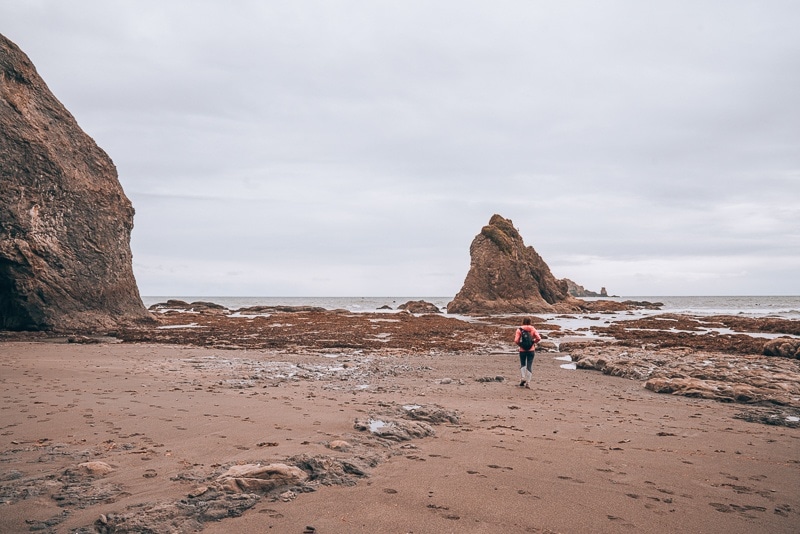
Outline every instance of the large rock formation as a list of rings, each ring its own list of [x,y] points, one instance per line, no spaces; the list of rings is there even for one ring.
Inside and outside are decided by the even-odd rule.
[[[463,286],[452,302],[447,305],[447,313],[466,314],[527,313],[546,313],[575,311],[583,303],[569,295],[566,281],[556,279],[543,259],[532,247],[526,247],[521,236],[510,221],[498,215],[493,215],[489,222],[474,239],[470,247],[471,265]]]
[[[0,329],[12,330],[97,331],[112,328],[122,323],[152,320],[142,303],[133,275],[130,242],[134,211],[120,185],[113,162],[78,125],[73,117],[52,94],[27,56],[13,43],[0,34],[0,195]]]
[[[608,296],[605,288],[602,288],[601,292],[599,293],[589,290],[573,281],[567,278],[562,280],[567,283],[567,285],[569,294],[574,297],[606,297]]]

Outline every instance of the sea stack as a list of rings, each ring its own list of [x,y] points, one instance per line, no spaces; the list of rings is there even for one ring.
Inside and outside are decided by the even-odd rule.
[[[567,281],[556,279],[545,262],[532,246],[526,247],[520,234],[514,227],[512,221],[495,214],[474,239],[470,247],[471,265],[462,288],[447,307],[448,313],[470,315],[508,313],[549,313],[575,311],[582,302],[569,295]]]
[[[141,300],[133,274],[130,241],[134,211],[119,182],[113,161],[79,126],[74,118],[52,94],[27,56],[11,41],[0,34],[0,204],[0,329],[101,332],[127,323],[153,321]]]

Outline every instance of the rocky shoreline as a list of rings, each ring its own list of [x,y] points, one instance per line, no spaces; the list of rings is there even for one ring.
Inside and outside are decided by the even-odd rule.
[[[645,387],[655,392],[755,405],[780,406],[783,417],[770,419],[767,423],[797,427],[800,404],[800,321],[777,318],[751,318],[731,315],[705,316],[664,314],[635,319],[625,319],[606,326],[591,326],[592,339],[581,341],[583,333],[567,330],[534,316],[534,322],[544,339],[539,351],[560,352],[570,356],[579,369],[594,370],[610,375],[642,381]],[[259,306],[230,310],[212,302],[187,302],[174,300],[150,306],[157,325],[135,326],[114,331],[112,339],[126,343],[162,343],[232,350],[266,349],[293,352],[353,351],[385,355],[407,353],[438,355],[453,353],[487,354],[513,352],[508,331],[517,324],[518,316],[479,316],[467,320],[442,315],[434,305],[420,301],[399,305],[400,313],[354,312],[305,306]],[[613,309],[607,309],[607,300],[588,303],[605,312],[638,307],[654,309],[659,303],[610,301]],[[67,341],[75,343],[96,343],[104,338],[95,336],[68,336]],[[47,334],[5,333],[5,339],[41,338]],[[764,339],[764,334],[782,337]]]
[[[601,339],[585,342],[547,343],[566,338],[574,339],[577,334],[536,318],[535,324],[542,330],[545,350],[569,355],[578,368],[645,382],[644,387],[655,392],[760,406],[773,416],[759,419],[766,424],[800,427],[800,362],[795,354],[800,347],[800,335],[800,321],[775,318],[750,318],[726,315],[705,317],[668,314],[621,321],[608,326],[592,326],[591,331]],[[302,307],[264,307],[227,310],[212,303],[187,303],[175,301],[151,306],[159,318],[162,328],[125,330],[119,333],[122,341],[173,343],[232,349],[276,349],[292,351],[354,350],[375,353],[422,352],[430,354],[463,353],[482,354],[513,351],[509,343],[509,331],[520,319],[515,316],[484,316],[468,321],[440,315],[424,303],[414,302],[399,307],[404,313],[386,314]],[[770,352],[776,341],[748,334],[782,334],[796,351],[782,358]],[[623,303],[611,301],[616,312],[623,306],[653,309],[658,304],[627,301]],[[597,301],[592,303],[603,310],[607,301]],[[406,313],[415,304],[420,314]],[[723,335],[714,330],[721,328],[731,331]]]
[[[5,411],[0,426],[0,499],[4,508],[0,529],[52,532],[261,532],[266,524],[287,532],[373,532],[403,523],[404,531],[472,531],[465,519],[485,525],[473,531],[566,532],[616,530],[618,521],[643,532],[666,532],[688,525],[707,532],[744,532],[754,528],[789,533],[800,517],[800,503],[791,491],[798,467],[791,458],[800,425],[800,362],[792,353],[798,322],[730,316],[700,317],[666,314],[591,327],[592,338],[536,317],[534,322],[545,338],[536,358],[534,390],[520,399],[511,334],[520,317],[507,315],[455,318],[440,313],[364,312],[281,306],[229,310],[214,303],[169,301],[151,307],[156,324],[123,328],[104,336],[2,332],[5,410],[18,407],[18,417]],[[552,503],[528,520],[493,517],[480,501],[489,497],[486,484],[516,488],[493,507],[528,499]],[[609,513],[563,518],[556,512],[562,491],[605,502]],[[712,482],[697,503],[690,489],[661,469],[672,460],[694,472],[701,467]],[[639,455],[658,453],[635,461],[649,465],[646,477],[622,491],[623,470],[607,454]],[[552,459],[585,444],[581,472],[572,472],[570,457]],[[478,501],[464,508],[461,494],[446,481],[454,475]],[[348,507],[355,496],[384,515]],[[397,497],[401,497],[400,516],[383,522]],[[517,462],[538,462],[547,449],[549,460],[532,471]],[[647,493],[650,478],[660,479],[664,493]],[[717,481],[719,471],[748,482]],[[560,369],[563,359],[573,360],[576,372]],[[752,473],[737,461],[739,454],[748,456]],[[638,510],[634,496],[644,496],[649,505]],[[428,471],[440,477],[419,486]],[[456,476],[454,466],[475,464]],[[676,440],[666,449],[656,440]],[[720,458],[705,458],[704,446]],[[770,347],[784,356],[763,354]],[[411,497],[428,486],[430,494]],[[308,506],[291,507],[298,498]]]
[[[534,316],[534,324],[544,336],[540,351],[567,353],[579,368],[646,382],[645,387],[657,392],[750,404],[772,404],[800,410],[800,321],[778,318],[753,318],[729,315],[707,316],[660,314],[642,318],[621,320],[606,326],[590,326],[592,338],[583,341],[585,332],[574,332]],[[72,335],[65,339],[73,343],[96,343],[106,339],[129,343],[162,343],[232,350],[253,350],[264,349],[298,352],[354,351],[378,354],[423,353],[432,355],[454,353],[488,354],[513,352],[508,333],[520,320],[516,315],[478,316],[466,320],[441,314],[436,306],[419,300],[400,305],[397,313],[347,311],[305,306],[258,306],[231,310],[212,302],[172,300],[149,307],[156,324],[135,325],[115,331],[109,336]],[[586,313],[618,311],[637,308],[658,309],[659,303],[624,301],[597,301],[588,303]],[[53,338],[48,333],[1,332],[2,339],[11,340]]]

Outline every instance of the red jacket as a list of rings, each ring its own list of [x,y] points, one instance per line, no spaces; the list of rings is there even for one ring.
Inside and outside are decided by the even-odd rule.
[[[516,329],[515,334],[514,343],[517,344],[519,343],[521,335],[520,328],[527,330],[531,333],[535,344],[540,342],[542,338],[533,326],[529,325],[523,325]],[[523,352],[524,350],[521,346],[518,351]],[[536,347],[535,346],[530,349],[532,350]]]

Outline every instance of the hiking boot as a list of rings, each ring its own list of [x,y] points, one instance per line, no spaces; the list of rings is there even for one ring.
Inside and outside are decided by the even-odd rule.
[[[519,384],[519,387],[524,387],[526,385],[526,381],[525,380],[521,380]]]

